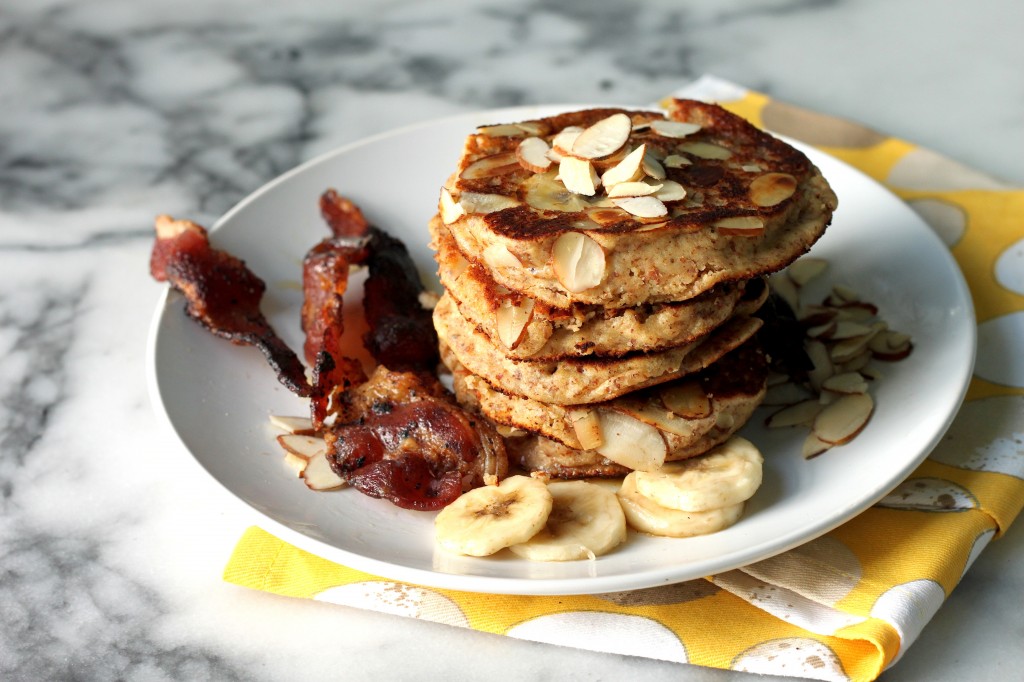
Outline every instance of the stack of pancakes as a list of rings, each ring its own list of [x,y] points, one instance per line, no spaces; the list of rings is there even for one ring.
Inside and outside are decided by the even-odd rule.
[[[743,425],[764,395],[767,362],[754,337],[762,322],[755,314],[767,295],[764,276],[786,266],[809,249],[829,224],[837,198],[805,155],[715,105],[673,99],[666,114],[599,108],[517,123],[481,127],[468,138],[458,169],[442,190],[440,210],[429,225],[445,292],[433,313],[444,361],[452,371],[457,398],[486,416],[508,435],[508,447],[524,469],[562,478],[617,475],[704,453]]]

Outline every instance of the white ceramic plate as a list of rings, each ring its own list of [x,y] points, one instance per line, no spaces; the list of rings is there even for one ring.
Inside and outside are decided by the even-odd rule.
[[[691,539],[664,539],[632,534],[626,544],[596,561],[532,563],[505,554],[483,559],[451,556],[433,548],[432,514],[407,511],[349,489],[312,493],[287,469],[266,418],[271,414],[308,414],[306,404],[283,389],[259,352],[215,338],[184,317],[181,297],[170,293],[157,307],[150,337],[150,381],[152,398],[186,448],[207,471],[231,493],[259,513],[257,523],[287,541],[325,558],[385,577],[431,586],[492,593],[551,594],[596,593],[642,588],[701,577],[763,559],[819,536],[870,506],[906,477],[937,443],[960,405],[973,367],[975,339],[972,304],[964,280],[944,245],[905,204],[858,171],[813,149],[798,144],[821,169],[841,198],[834,222],[812,253],[832,261],[830,281],[848,283],[878,305],[890,325],[914,335],[915,352],[903,362],[881,365],[885,377],[872,388],[878,410],[866,429],[852,443],[807,462],[800,457],[803,430],[765,430],[756,417],[743,433],[761,447],[766,458],[764,482],[739,524],[717,534]],[[225,215],[214,228],[213,243],[243,258],[268,284],[263,311],[293,349],[301,350],[302,338],[298,325],[300,267],[304,251],[326,234],[316,202],[325,188],[334,187],[357,202],[372,221],[404,240],[427,278],[434,272],[426,226],[435,209],[439,189],[457,161],[465,135],[477,125],[529,119],[567,106],[489,111],[432,122],[378,136],[315,159],[266,185]],[[350,287],[351,304],[358,309],[360,290]]]

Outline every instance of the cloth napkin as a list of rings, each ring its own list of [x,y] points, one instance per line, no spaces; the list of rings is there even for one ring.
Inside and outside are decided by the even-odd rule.
[[[1024,329],[1024,190],[1011,188],[928,150],[845,121],[789,105],[716,78],[705,77],[671,95],[715,101],[761,127],[807,142],[853,165],[891,189],[917,211],[948,245],[967,278],[977,308],[979,359],[966,401],[946,437],[911,477],[877,505],[828,534],[779,556],[705,579],[637,591],[567,597],[485,595],[402,584],[338,565],[296,548],[254,526],[242,536],[223,574],[228,582],[276,594],[315,599],[554,644],[736,670],[828,680],[873,680],[906,651],[989,541],[1004,533],[1024,505],[1024,432],[1019,415],[1024,414],[1024,354],[1014,348]]]

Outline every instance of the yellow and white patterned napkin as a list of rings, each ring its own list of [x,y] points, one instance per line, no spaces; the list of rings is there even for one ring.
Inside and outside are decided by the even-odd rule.
[[[788,105],[724,81],[706,76],[672,95],[716,101],[759,126],[807,142],[865,172],[904,199],[938,232],[963,270],[975,300],[980,356],[966,401],[947,435],[924,463],[888,497],[843,526],[794,550],[737,570],[686,583],[613,594],[560,597],[488,595],[429,588],[395,582],[338,565],[298,549],[256,527],[246,531],[223,573],[228,582],[283,595],[321,600],[553,644],[736,670],[830,680],[872,680],[905,652],[988,542],[1006,530],[1024,505],[1024,426],[1024,352],[1015,341],[1024,335],[1024,190],[1012,188],[923,148],[844,121]]]

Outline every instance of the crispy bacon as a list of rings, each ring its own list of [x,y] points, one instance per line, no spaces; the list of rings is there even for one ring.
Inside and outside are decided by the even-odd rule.
[[[420,301],[420,295],[424,290],[419,274],[404,244],[377,228],[371,228],[370,254],[368,259],[369,275],[364,288],[364,311],[370,330],[364,338],[364,343],[377,362],[395,370],[435,370],[439,361],[438,340],[430,311],[424,308]]]
[[[303,283],[304,299],[301,314],[301,325],[305,333],[304,354],[313,369],[313,386],[311,394],[311,415],[315,427],[319,429],[328,415],[331,404],[341,392],[367,380],[359,360],[345,356],[342,346],[344,293],[347,289],[350,264],[360,263],[366,260],[368,252],[367,238],[355,237],[336,237],[322,241],[307,253],[303,263]]]
[[[296,355],[278,336],[258,309],[266,286],[240,259],[210,246],[207,231],[198,224],[161,215],[156,220],[156,238],[150,260],[151,275],[159,281],[167,281],[186,297],[186,313],[214,334],[238,344],[256,346],[275,370],[281,383],[299,396],[308,396],[310,392],[303,366]]]
[[[322,216],[335,237],[358,237],[366,235],[369,229],[369,224],[362,212],[353,202],[341,196],[333,189],[328,189],[320,197],[319,204]]]
[[[503,477],[507,470],[507,460],[503,442],[490,424],[462,410],[440,384],[434,375],[421,372],[393,372],[380,365],[369,381],[345,393],[341,412],[348,422],[333,427],[326,435],[329,460],[334,471],[363,493],[373,497],[386,499],[400,507],[419,510],[437,510],[450,503],[466,490]]]

